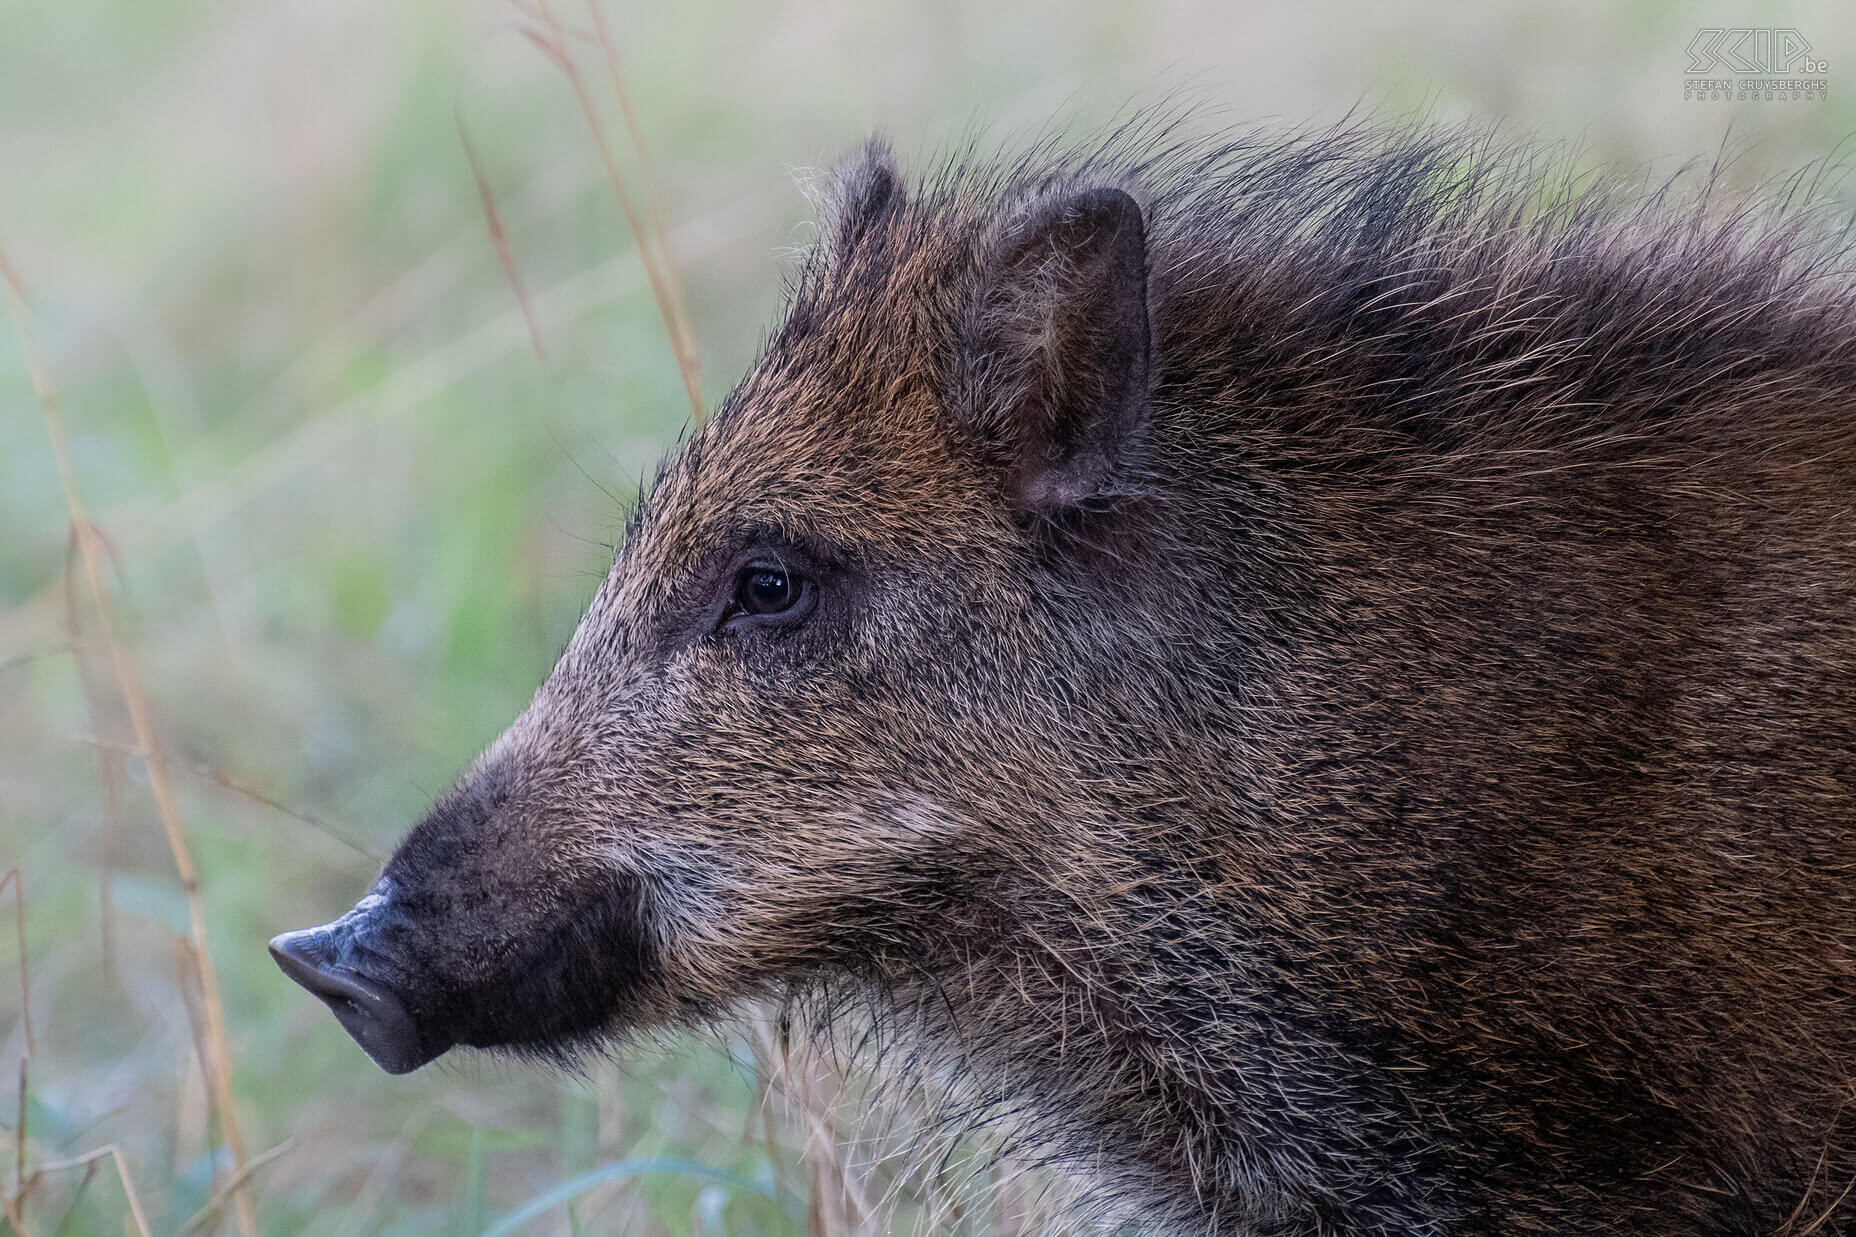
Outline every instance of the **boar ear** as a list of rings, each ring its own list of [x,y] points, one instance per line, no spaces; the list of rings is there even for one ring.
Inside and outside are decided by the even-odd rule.
[[[1144,223],[1136,200],[1118,188],[1075,192],[1043,203],[1004,237],[989,288],[979,299],[965,345],[963,416],[1005,466],[1007,494],[1026,509],[1051,513],[1110,496],[1144,433],[1148,415],[1150,351]]]
[[[859,153],[838,166],[826,179],[820,206],[820,233],[822,242],[834,257],[841,257],[851,251],[863,235],[887,212],[895,208],[902,200],[901,183],[890,148],[881,138],[872,138]]]

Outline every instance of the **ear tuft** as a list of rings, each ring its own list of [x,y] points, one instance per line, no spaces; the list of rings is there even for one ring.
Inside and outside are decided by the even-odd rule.
[[[820,236],[834,257],[848,254],[873,225],[902,201],[901,183],[892,151],[882,138],[872,138],[859,153],[838,166],[827,179],[821,206]]]
[[[1037,204],[1025,218],[1006,229],[971,317],[961,370],[966,384],[961,415],[1003,465],[1007,495],[1027,509],[1049,513],[1109,497],[1137,450],[1148,420],[1150,360],[1145,228],[1139,204],[1120,188],[1075,191]]]

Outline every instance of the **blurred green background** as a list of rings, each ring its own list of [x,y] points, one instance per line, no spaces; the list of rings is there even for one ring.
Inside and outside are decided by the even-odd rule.
[[[682,1039],[575,1080],[469,1059],[389,1081],[265,955],[267,937],[345,909],[425,804],[527,701],[605,569],[627,497],[689,415],[681,382],[636,251],[566,77],[526,36],[536,12],[505,0],[379,4],[347,0],[12,0],[0,5],[0,244],[30,308],[0,330],[0,866],[23,874],[34,1051],[19,1105],[14,1066],[27,1052],[17,951],[0,944],[0,1182],[12,1196],[23,1111],[26,1170],[116,1144],[157,1234],[175,1233],[227,1179],[196,1032],[203,1011],[176,943],[189,930],[185,900],[84,587],[67,607],[68,512],[28,370],[23,320],[49,377],[81,493],[104,536],[114,614],[140,665],[195,857],[248,1154],[284,1147],[250,1178],[261,1233],[480,1233],[530,1203],[526,1233],[1034,1232],[1047,1223],[1033,1188],[982,1166],[960,1200],[838,1153],[829,1093],[762,1109],[749,1045]],[[1687,5],[1648,0],[1466,9],[1436,0],[1254,7],[1205,3],[883,5],[837,0],[657,4],[610,0],[604,11],[648,143],[711,404],[750,360],[809,214],[799,183],[878,128],[918,160],[965,136],[1006,144],[1051,119],[1087,127],[1143,101],[1195,100],[1200,124],[1329,121],[1354,108],[1482,120],[1577,145],[1577,159],[1661,171],[1737,149],[1731,179],[1746,184],[1832,152],[1856,127],[1856,39],[1846,4]],[[1685,47],[1702,25],[1795,27],[1830,64],[1826,102],[1685,100]],[[134,1232],[121,1189],[106,1164],[46,1174],[23,1205],[31,1233]],[[555,7],[634,191],[646,197],[584,7]],[[491,239],[459,129],[478,151],[547,352],[539,357]],[[196,1231],[236,1231],[228,1208]]]

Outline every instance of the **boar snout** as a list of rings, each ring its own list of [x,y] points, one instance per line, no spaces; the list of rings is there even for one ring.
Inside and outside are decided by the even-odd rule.
[[[390,986],[363,970],[385,919],[392,914],[390,890],[381,882],[344,915],[329,924],[280,934],[269,942],[271,954],[285,974],[327,1004],[338,1020],[375,1063],[391,1075],[411,1072],[451,1047],[442,1037],[423,1032],[405,1002]]]

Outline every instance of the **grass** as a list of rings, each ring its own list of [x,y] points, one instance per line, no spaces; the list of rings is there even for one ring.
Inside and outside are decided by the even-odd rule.
[[[912,1109],[872,1115],[857,1084],[751,1024],[729,1039],[676,1039],[570,1079],[464,1058],[390,1081],[264,955],[266,938],[346,908],[433,794],[518,711],[551,663],[609,559],[627,498],[663,448],[743,369],[778,300],[781,252],[807,239],[796,175],[884,127],[906,154],[960,138],[978,117],[1007,132],[1061,113],[1088,122],[1180,81],[1235,116],[1335,114],[1367,91],[1585,139],[1611,159],[1711,155],[1729,115],[1679,102],[1687,17],[1647,1],[1516,29],[1443,10],[1370,16],[1332,0],[1276,22],[1182,4],[947,6],[584,6],[580,0],[475,0],[459,6],[74,0],[0,7],[0,274],[11,307],[0,354],[0,890],[14,897],[18,949],[0,947],[0,1228],[34,1234],[295,1234],[1041,1232],[1052,1224],[1041,1181],[998,1168],[971,1146],[921,1148]],[[1833,79],[1833,103],[1744,109],[1748,179],[1829,149],[1856,121]],[[1825,8],[1777,10],[1835,64],[1856,64]]]

